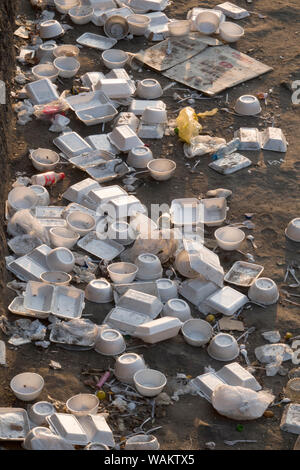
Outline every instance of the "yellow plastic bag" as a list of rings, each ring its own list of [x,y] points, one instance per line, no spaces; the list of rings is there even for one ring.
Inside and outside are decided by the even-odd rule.
[[[209,111],[206,111],[202,113],[198,113],[197,116],[201,118],[209,117],[213,116],[218,112],[218,108],[215,108]]]
[[[202,125],[198,122],[198,118],[196,113],[194,109],[190,107],[185,107],[180,111],[178,116],[176,120],[176,126],[177,124],[179,138],[189,144],[191,139],[192,138],[198,136],[202,129]]]

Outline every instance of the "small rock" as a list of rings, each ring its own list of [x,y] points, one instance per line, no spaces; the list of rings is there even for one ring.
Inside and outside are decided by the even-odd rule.
[[[267,418],[271,418],[274,417],[274,412],[270,410],[266,410],[263,415],[263,416]]]
[[[49,366],[51,368],[55,370],[59,370],[63,368],[62,367],[61,364],[55,361],[51,360]]]

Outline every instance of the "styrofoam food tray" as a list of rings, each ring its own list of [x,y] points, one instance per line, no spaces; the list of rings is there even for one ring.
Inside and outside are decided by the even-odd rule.
[[[104,320],[104,323],[107,324],[113,328],[117,329],[124,333],[133,334],[137,327],[142,324],[151,321],[150,317],[144,314],[118,306],[114,307],[108,314]]]
[[[161,109],[166,109],[166,106],[164,102],[160,100],[138,100],[134,99],[128,109],[128,112],[132,112],[136,115],[142,115],[144,111],[148,106],[153,107]]]
[[[201,214],[201,205],[199,200],[195,198],[184,198],[180,199],[176,199],[172,200],[171,205],[170,211],[171,217],[171,222],[175,225],[194,225],[200,222]]]
[[[51,250],[51,248],[44,244],[38,247],[28,254],[16,259],[7,265],[7,269],[12,272],[20,279],[24,281],[34,280],[36,281],[40,281],[40,275],[44,272],[49,270],[46,259],[47,255]]]
[[[42,79],[30,83],[25,86],[26,91],[29,98],[33,103],[35,105],[46,104],[59,99],[59,95],[55,86],[49,79]]]
[[[85,152],[90,152],[92,149],[88,143],[78,134],[75,132],[68,132],[58,137],[53,140],[54,145],[55,145],[69,158],[79,155]]]
[[[228,286],[226,286],[221,289],[217,291],[207,298],[205,302],[211,307],[218,312],[222,313],[225,315],[230,316],[234,314],[235,312],[249,301],[248,297],[236,290]]]
[[[97,135],[92,135],[85,138],[86,142],[93,148],[91,149],[107,151],[114,154],[115,155],[119,154],[120,152],[116,147],[111,144],[108,138],[108,134],[95,134]]]
[[[250,287],[263,271],[264,269],[263,265],[259,265],[242,261],[236,261],[233,265],[229,271],[225,274],[224,281],[228,282],[228,283],[243,287]]]
[[[95,150],[87,154],[79,155],[75,157],[70,158],[70,162],[74,165],[82,170],[99,165],[115,158],[115,155],[110,152],[108,152],[104,150]]]
[[[92,415],[80,416],[77,418],[82,427],[86,433],[88,441],[95,443],[100,443],[106,445],[110,447],[115,447],[115,441],[111,430],[106,421],[105,417],[101,414]]]
[[[34,312],[41,312],[51,314],[52,299],[54,291],[54,286],[45,283],[39,282],[31,281],[27,283],[27,284],[24,296],[24,306],[25,308]]]
[[[66,222],[64,219],[52,218],[38,218],[38,219],[40,223],[44,228],[49,229],[53,227],[66,227]]]
[[[55,433],[59,435],[65,439],[69,442],[74,445],[85,445],[88,443],[88,439],[86,433],[74,415],[65,413],[55,413],[46,417],[46,420]]]
[[[125,175],[129,172],[129,168],[126,163],[122,160],[117,158],[101,164],[101,165],[96,166],[86,169],[86,173],[98,182],[103,183],[108,182],[121,177]]]
[[[33,208],[32,207],[31,212],[35,217],[40,218],[56,218],[60,219],[65,208],[65,206],[37,206]]]
[[[72,95],[65,98],[68,104],[73,111],[78,111],[92,108],[101,105],[105,105],[111,102],[109,99],[102,91],[98,90],[93,92],[84,92],[76,95]]]
[[[11,313],[23,316],[36,318],[41,319],[45,319],[48,317],[48,313],[45,314],[31,311],[27,309],[25,309],[24,304],[24,297],[22,296],[17,296],[19,297],[15,297],[8,307],[8,309]]]
[[[85,125],[90,126],[111,121],[118,113],[115,107],[110,103],[106,104],[95,107],[78,111],[75,113],[79,120],[81,120]]]
[[[22,408],[2,407],[0,410],[0,441],[23,441],[30,430],[30,426],[28,416],[26,411]],[[9,424],[21,426],[22,429],[12,430]]]
[[[148,281],[144,282],[143,281],[139,282],[135,282],[127,284],[114,284],[114,298],[116,303],[118,302],[119,298],[123,295],[130,289],[148,294],[153,296],[159,298],[159,292],[157,286],[156,281]]]
[[[119,300],[117,306],[130,310],[141,313],[148,316],[152,319],[156,318],[161,311],[162,311],[163,305],[158,298],[143,292],[137,291],[133,289],[128,289],[124,294]]]
[[[78,38],[77,38],[76,42],[84,46],[85,46],[101,50],[106,50],[112,48],[117,42],[117,40],[103,36],[87,32],[82,35]]]
[[[79,318],[81,317],[82,311],[85,305],[84,300],[84,291],[73,287],[65,286],[56,286],[54,291],[52,304],[51,311],[52,314],[60,318],[70,319]]]
[[[152,344],[169,339],[177,335],[183,323],[177,317],[166,316],[158,319],[151,320],[139,326],[133,334],[135,336],[143,340],[144,342]]]
[[[99,239],[96,232],[92,231],[78,241],[77,245],[84,250],[103,260],[110,261],[117,257],[124,250],[124,246],[112,240],[103,240]]]
[[[91,191],[97,189],[101,188],[100,187],[99,183],[90,178],[85,178],[85,179],[76,183],[71,186],[64,192],[62,196],[69,201],[76,203],[82,203],[83,205],[83,201],[87,194]]]
[[[233,153],[222,158],[209,163],[209,167],[213,169],[219,173],[227,175],[233,173],[249,166],[252,164],[251,160],[244,156],[238,153]]]
[[[134,93],[134,89],[133,89],[131,84],[125,79],[110,79],[104,78],[106,79],[99,79],[98,83],[94,87],[95,90],[100,90],[104,92],[109,98],[115,99],[124,98],[128,98]]]
[[[203,208],[204,224],[208,226],[217,226],[222,224],[226,218],[227,209],[226,200],[224,197],[218,198],[201,199],[201,204],[203,204]]]
[[[209,372],[196,377],[191,382],[191,383],[195,388],[196,389],[202,393],[209,402],[211,402],[211,397],[214,390],[220,385],[222,385],[226,383],[224,380],[219,377],[216,373],[210,372]]]

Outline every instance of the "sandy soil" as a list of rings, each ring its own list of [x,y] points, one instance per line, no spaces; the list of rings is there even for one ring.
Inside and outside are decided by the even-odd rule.
[[[186,165],[182,147],[176,136],[165,137],[162,141],[149,141],[153,154],[174,159],[177,164],[177,170],[172,180],[159,184],[145,176],[144,183],[137,191],[137,196],[147,205],[160,202],[170,203],[173,198],[203,196],[208,189],[223,187],[233,190],[228,219],[233,222],[244,220],[244,213],[254,212],[253,221],[257,226],[253,232],[258,248],[255,254],[256,263],[264,265],[264,275],[273,279],[282,287],[286,264],[293,260],[300,264],[299,247],[286,241],[284,230],[289,220],[299,215],[299,181],[300,165],[298,157],[299,137],[299,107],[292,106],[290,86],[293,80],[300,80],[299,61],[300,8],[298,0],[256,0],[251,5],[239,0],[235,3],[254,13],[248,18],[239,22],[247,30],[244,38],[234,47],[275,68],[272,72],[228,90],[230,106],[240,94],[273,91],[259,118],[237,117],[221,112],[203,122],[205,132],[231,140],[234,131],[240,127],[265,127],[265,119],[274,119],[275,126],[282,127],[290,146],[285,155],[268,152],[260,153],[244,152],[254,162],[250,168],[229,176],[222,176],[208,169],[209,157],[203,157],[195,173],[191,173]],[[163,426],[156,434],[162,449],[204,449],[207,441],[215,441],[217,449],[236,449],[285,450],[293,448],[296,436],[279,430],[283,407],[273,407],[274,416],[244,423],[243,433],[236,430],[237,422],[219,416],[206,400],[185,395],[178,402],[159,411],[154,426]],[[82,352],[67,351],[52,344],[48,350],[42,350],[30,344],[17,348],[8,348],[8,368],[0,370],[1,406],[23,406],[10,392],[9,381],[17,373],[27,370],[42,373],[46,384],[40,399],[47,399],[47,394],[63,402],[74,394],[90,390],[83,382],[82,370],[93,368],[104,370],[115,362],[92,351]],[[206,365],[219,369],[220,363],[209,358],[205,350],[198,350],[184,343],[182,336],[178,337],[149,348],[141,349],[148,364],[173,378],[179,372],[194,376],[202,374]],[[265,343],[260,332],[278,328],[282,335],[289,331],[295,335],[300,333],[299,307],[281,302],[264,310],[258,307],[243,312],[242,318],[246,327],[255,326],[256,330],[250,337],[247,347],[251,361],[255,361],[254,348]],[[9,166],[12,171],[12,181],[16,172],[21,171],[29,175],[33,174],[27,155],[29,148],[45,147],[52,148],[53,134],[47,131],[50,124],[35,120],[23,127],[17,127],[12,138],[13,150],[9,157]],[[83,49],[80,57],[82,73],[103,68],[98,51]],[[258,369],[257,378],[264,388],[271,389],[278,397],[288,379],[280,376],[266,377],[264,371]],[[65,167],[67,178],[51,190],[54,204],[59,200],[59,195],[71,184],[84,178],[82,172]],[[198,5],[197,1],[176,0],[166,11],[169,17],[184,18],[188,9]],[[93,315],[90,319],[100,324],[111,306],[94,306],[87,302],[86,311]],[[119,41],[118,48],[134,52],[147,47],[147,42],[143,37],[132,41]],[[74,43],[76,38],[85,31],[98,32],[99,28],[90,25],[80,26],[66,34],[62,42]],[[216,107],[225,107],[225,92],[221,98],[196,102],[197,112]],[[101,132],[98,126],[86,128],[72,117],[72,129],[84,136]],[[2,293],[1,307],[11,321],[17,318],[7,312],[7,306],[14,297],[14,292],[4,288]],[[164,96],[170,118],[176,118],[178,104],[172,99],[172,88]],[[145,69],[142,73],[134,72],[135,79],[156,77],[164,87],[170,81],[153,72]],[[233,448],[224,445],[223,439],[255,439],[258,443],[237,445]],[[221,255],[221,260],[226,271],[241,255]],[[26,0],[19,3],[19,12],[31,18],[33,13]],[[62,371],[54,371],[48,367],[51,359],[60,361]],[[208,0],[200,4],[211,8],[218,3],[214,0]],[[250,243],[245,242],[242,251],[254,253]],[[281,165],[269,165],[268,161],[283,158]],[[206,237],[213,238],[213,230],[209,230]],[[291,369],[293,365],[289,361],[286,366]],[[259,19],[257,12],[265,17]],[[19,46],[22,40],[15,39]],[[66,80],[65,88],[71,84]]]

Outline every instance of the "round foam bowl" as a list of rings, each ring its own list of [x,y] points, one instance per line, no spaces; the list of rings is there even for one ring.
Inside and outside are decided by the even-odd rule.
[[[158,124],[165,123],[167,120],[167,114],[166,110],[161,109],[149,106],[149,107],[145,108],[145,109],[142,115],[142,121],[143,121],[150,124]]]
[[[118,40],[123,39],[128,35],[129,31],[129,26],[127,20],[123,17],[119,15],[113,15],[107,19],[103,27],[105,33],[108,37],[113,38]]]
[[[90,22],[92,18],[94,13],[94,9],[92,7],[88,6],[80,6],[78,7],[74,7],[69,10],[68,13],[73,23],[78,24],[82,24],[80,25],[86,24]]]
[[[111,224],[108,229],[107,234],[108,238],[112,239],[125,246],[131,244],[135,241],[136,237],[136,234],[133,228],[127,222],[123,221],[116,221]]]
[[[145,147],[136,147],[130,150],[128,154],[127,160],[127,164],[132,167],[134,168],[141,169],[147,168],[147,164],[151,161],[153,160],[153,156],[152,152],[148,147],[144,146]]]
[[[135,353],[125,353],[117,358],[115,365],[114,374],[117,379],[122,382],[133,384],[133,376],[137,371],[146,369],[146,365],[142,357]]]
[[[28,415],[31,421],[35,424],[39,426],[46,423],[46,417],[56,412],[56,411],[54,407],[50,402],[44,401],[39,401],[41,402],[34,403],[31,407],[28,412]]]
[[[151,20],[147,16],[143,15],[136,14],[132,15],[129,15],[126,19],[128,23],[129,27],[129,32],[134,35],[139,36],[140,36],[144,35],[147,30]]]
[[[59,163],[60,159],[59,155],[54,151],[48,149],[42,148],[38,148],[32,152],[30,156],[32,163],[33,166],[38,170],[42,172],[44,172],[54,170],[58,163]]]
[[[190,21],[188,20],[180,20],[178,21],[173,21],[168,23],[168,27],[169,35],[172,36],[184,36],[189,34],[190,30]]]
[[[164,278],[163,278],[156,280],[156,283],[159,295],[160,298],[162,303],[164,303],[171,299],[174,299],[178,297],[178,291],[177,284],[172,280]]]
[[[260,114],[259,113],[261,112],[261,107],[258,98],[252,95],[241,95],[237,100],[235,106],[235,112],[242,115],[250,115],[248,116]]]
[[[85,290],[85,295],[86,299],[92,302],[97,303],[107,303],[113,301],[113,293],[112,288],[109,282],[105,278],[93,279],[86,287]]]
[[[161,263],[158,257],[151,253],[142,253],[136,259],[135,263],[138,268],[137,278],[140,280],[155,280],[161,277],[162,273],[162,268]]]
[[[127,53],[121,50],[115,49],[110,49],[112,50],[107,50],[103,52],[101,56],[105,66],[110,69],[121,68],[125,66],[127,62],[129,57]]]
[[[54,2],[56,9],[59,13],[66,14],[72,8],[80,4],[80,0],[54,0]]]
[[[156,99],[162,96],[163,92],[160,84],[157,80],[153,79],[144,79],[138,83],[136,92],[137,96],[143,99]]]
[[[10,387],[13,392],[17,398],[23,401],[32,401],[36,399],[40,394],[44,386],[44,381],[43,377],[38,374],[29,372],[25,372],[17,375],[12,379],[10,383]]]
[[[20,186],[12,189],[8,194],[8,203],[9,207],[13,209],[14,211],[18,211],[24,209],[30,209],[36,206],[38,198],[35,192],[29,187]]]
[[[76,243],[79,240],[80,236],[75,232],[66,228],[62,227],[53,227],[49,230],[50,240],[53,247],[63,247],[71,249]]]
[[[96,223],[94,217],[84,212],[78,211],[73,211],[68,215],[66,219],[67,225],[69,228],[77,233],[81,236],[83,236],[95,229]]]
[[[213,329],[209,323],[203,320],[199,319],[190,319],[185,322],[182,326],[181,331],[185,341],[189,344],[193,346],[198,347],[205,345],[209,342],[213,334]]]
[[[165,375],[159,371],[152,369],[144,369],[136,372],[133,377],[134,383],[137,390],[140,394],[144,396],[151,397],[156,396],[161,393],[167,382],[167,379]]]
[[[42,22],[40,25],[40,29],[39,33],[41,38],[44,39],[50,39],[58,36],[64,33],[64,29],[63,28],[59,22],[55,20],[49,20]]]
[[[72,414],[76,416],[82,416],[98,414],[97,413],[99,405],[99,399],[93,394],[84,393],[82,394],[78,394],[74,396],[67,400],[66,405],[67,410]]]
[[[116,284],[129,283],[133,282],[136,276],[138,269],[136,265],[132,263],[124,262],[117,262],[119,263],[114,263],[110,264],[107,268],[109,275],[112,281]]]
[[[24,441],[22,445],[23,448],[27,450],[32,450],[31,443],[32,439],[38,437],[39,437],[42,435],[53,435],[52,431],[49,428],[45,427],[38,426],[30,430],[28,434],[26,436]]]
[[[263,305],[271,305],[277,302],[279,295],[279,291],[276,284],[272,279],[262,277],[255,280],[254,282],[250,287],[248,291],[248,296],[251,301],[259,303]]]
[[[184,322],[190,319],[191,317],[191,311],[189,305],[185,301],[181,299],[175,298],[176,299],[172,299],[168,300],[163,309],[162,316],[166,316],[175,317],[179,319],[180,321]]]
[[[57,58],[56,58],[53,63],[56,68],[58,71],[59,76],[63,78],[71,78],[75,76],[79,70],[80,68],[80,62],[73,57],[61,56]]]
[[[245,233],[241,230],[237,228],[233,227],[221,227],[214,232],[215,237],[218,245],[222,250],[229,251],[238,250],[245,238]]]
[[[41,64],[37,65],[32,68],[32,73],[35,79],[38,80],[47,78],[53,82],[57,79],[58,75],[58,71],[57,70],[52,64],[47,63],[45,64]]]
[[[219,26],[220,22],[220,18],[217,14],[210,11],[203,11],[198,14],[195,21],[195,25],[197,30],[202,33],[208,35],[215,33]]]
[[[64,286],[69,285],[72,279],[72,276],[64,272],[56,271],[49,271],[42,273],[40,276],[41,281],[50,284]]]
[[[300,242],[300,218],[293,218],[289,223],[286,229],[285,230],[285,234],[287,238],[295,242]]]
[[[230,43],[238,41],[242,37],[244,36],[244,29],[236,23],[224,21],[219,27],[219,31],[221,38],[225,41]]]
[[[83,450],[95,451],[104,450],[109,450],[109,447],[103,444],[97,443],[89,443]]]
[[[173,175],[176,169],[176,164],[174,161],[167,159],[154,159],[147,164],[147,167],[149,171],[152,178],[158,181],[162,181],[169,180]]]
[[[227,362],[235,359],[239,354],[239,347],[237,342],[234,337],[226,333],[220,333],[213,337],[207,349],[209,356],[216,360]]]
[[[160,445],[156,437],[152,435],[140,434],[142,435],[136,435],[128,438],[125,443],[125,450],[147,450],[149,451],[154,450],[158,450],[160,449]]]
[[[52,61],[54,57],[54,52],[57,47],[56,43],[52,42],[48,41],[50,42],[46,42],[40,45],[36,53],[36,57],[41,61],[47,60],[52,62]]]
[[[199,276],[199,273],[192,269],[191,267],[189,258],[188,253],[186,250],[181,250],[176,256],[174,265],[176,270],[177,271],[184,277],[189,278],[191,279]]]
[[[31,185],[30,188],[31,189],[34,191],[37,196],[38,200],[36,205],[39,206],[48,206],[50,202],[50,197],[49,193],[46,188],[40,185]]]
[[[75,259],[73,253],[67,248],[59,247],[54,249],[49,252],[46,258],[47,263],[51,271],[60,271],[68,273],[72,271],[75,264]]]
[[[96,352],[106,356],[116,356],[123,353],[126,348],[126,344],[124,339],[120,332],[116,330],[112,329],[102,329],[99,334],[94,348]]]
[[[78,57],[80,53],[80,49],[77,46],[73,45],[69,45],[63,44],[65,45],[57,46],[53,53],[54,57],[57,58],[62,56],[67,57]]]

